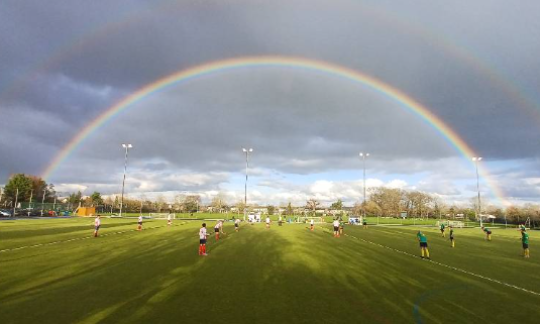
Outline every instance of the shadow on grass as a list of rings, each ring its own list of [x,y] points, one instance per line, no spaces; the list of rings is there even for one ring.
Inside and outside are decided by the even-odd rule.
[[[475,302],[483,296],[485,289],[472,279],[464,280],[462,275],[448,273],[425,262],[345,237],[334,239],[331,231],[323,231],[318,228],[312,232],[303,226],[289,225],[267,229],[262,225],[242,226],[237,234],[232,227],[225,227],[226,235],[216,243],[212,235],[208,242],[209,257],[197,256],[198,238],[198,223],[174,228],[167,227],[99,241],[88,240],[86,245],[42,257],[35,269],[13,279],[4,288],[14,285],[20,288],[7,294],[0,293],[3,310],[1,315],[9,319],[1,323],[74,323],[169,323],[173,322],[194,323],[344,323],[391,323],[414,322],[415,316],[411,311],[415,305],[427,305],[428,298],[423,296],[441,286],[441,281],[454,286],[469,284],[474,287],[466,296],[454,296],[445,303],[429,304],[429,309],[421,309],[423,318],[432,320],[436,314],[442,320],[453,318],[446,315],[449,309],[462,309],[464,315],[454,317],[459,320],[478,319],[478,315],[465,312],[466,304]],[[8,264],[8,269],[15,272],[20,264]],[[31,282],[26,288],[25,279]]]

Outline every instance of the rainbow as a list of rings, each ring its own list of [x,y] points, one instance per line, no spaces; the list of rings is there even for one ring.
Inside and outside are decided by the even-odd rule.
[[[341,78],[364,86],[392,100],[421,119],[432,128],[458,152],[471,162],[471,156],[477,156],[463,139],[446,124],[421,104],[399,90],[373,77],[355,70],[327,62],[297,57],[269,56],[260,56],[256,57],[244,57],[221,60],[203,64],[179,71],[157,80],[143,87],[122,99],[108,109],[88,124],[74,137],[63,148],[42,173],[42,179],[48,179],[81,143],[94,132],[118,114],[155,93],[183,82],[199,78],[206,75],[240,69],[270,67],[295,68],[317,72]],[[488,171],[480,165],[479,172],[496,198],[503,204],[507,204],[502,191],[491,178]]]

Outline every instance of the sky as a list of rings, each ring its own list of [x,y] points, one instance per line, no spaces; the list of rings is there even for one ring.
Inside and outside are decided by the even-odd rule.
[[[202,64],[241,57],[279,56],[321,61],[370,76],[410,97],[439,118],[481,158],[480,188],[483,200],[494,205],[538,203],[540,195],[540,75],[540,22],[537,18],[540,2],[531,0],[512,3],[500,0],[454,1],[413,0],[396,1],[374,0],[177,1],[165,0],[63,1],[3,0],[0,15],[0,182],[4,185],[13,173],[41,175],[79,132],[116,103],[161,78]],[[363,84],[320,71],[280,66],[258,66],[220,71],[181,82],[142,98],[89,134],[47,178],[62,196],[81,189],[86,196],[97,190],[106,196],[121,192],[125,153],[122,142],[134,145],[129,152],[125,192],[131,197],[166,197],[169,201],[179,194],[199,194],[206,202],[221,193],[231,205],[244,198],[245,156],[241,148],[253,148],[249,163],[248,201],[256,204],[303,204],[312,197],[327,205],[341,198],[347,206],[363,200],[363,162],[358,153],[370,152],[365,164],[367,189],[381,186],[428,192],[451,204],[469,204],[477,192],[475,165],[427,122],[395,100]]]

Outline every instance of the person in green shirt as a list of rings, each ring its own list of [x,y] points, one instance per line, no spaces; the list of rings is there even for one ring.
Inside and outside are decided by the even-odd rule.
[[[524,230],[521,231],[522,237],[521,237],[523,249],[525,258],[529,258],[530,257],[529,244],[529,237],[528,233]]]
[[[441,230],[442,237],[445,237],[445,224],[443,223],[441,223],[440,228],[440,232]]]
[[[486,236],[486,240],[491,241],[491,237],[492,231],[488,228],[483,226],[482,229],[485,232]]]
[[[339,235],[343,235],[344,226],[344,222],[342,221],[340,221],[339,230]]]
[[[455,247],[454,231],[452,226],[450,226],[449,236],[451,243],[452,248]]]
[[[427,238],[421,231],[418,231],[417,236],[418,239],[420,244],[421,252],[421,256],[422,258],[427,257],[427,259],[431,259],[430,258],[428,247]]]

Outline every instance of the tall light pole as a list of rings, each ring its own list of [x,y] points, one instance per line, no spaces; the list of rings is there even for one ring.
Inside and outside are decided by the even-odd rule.
[[[123,177],[122,188],[121,196],[120,209],[119,215],[120,217],[122,216],[123,202],[124,193],[126,174],[127,169],[128,153],[129,149],[133,147],[132,144],[129,144],[123,143],[122,146],[125,150],[125,161]]]
[[[366,175],[365,160],[368,156],[369,158],[369,153],[366,153],[360,152],[359,155],[362,158],[363,162],[363,209],[362,207],[363,213],[363,218],[365,221],[366,214],[365,210],[366,204]]]
[[[250,148],[248,149],[244,148],[242,149],[245,154],[246,158],[246,162],[245,181],[245,191],[244,210],[244,221],[246,220],[247,210],[247,191],[248,173],[248,169],[249,163],[248,165],[249,157],[249,153],[252,153],[254,149]]]
[[[477,219],[478,217],[480,221],[480,225],[482,228],[483,224],[481,212],[481,201],[480,196],[479,177],[478,166],[478,162],[482,160],[482,157],[472,157],[472,161],[476,162],[475,163],[476,174],[477,182]]]
[[[45,188],[43,192],[42,200],[41,211],[41,216],[45,215],[44,214],[44,206],[46,194],[47,188]]]
[[[20,189],[16,188],[16,193],[15,202],[13,210],[13,217],[17,216],[16,215],[16,211],[18,200],[19,190]]]

